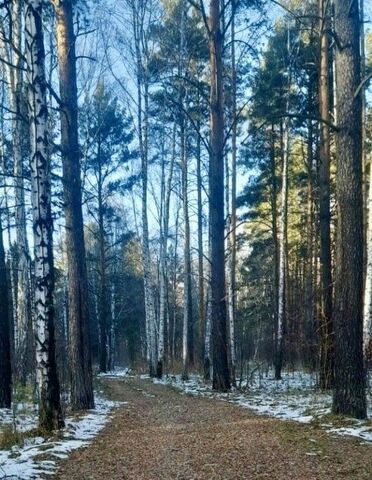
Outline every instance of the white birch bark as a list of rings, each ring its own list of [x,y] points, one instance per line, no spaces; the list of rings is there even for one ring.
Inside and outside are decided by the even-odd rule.
[[[169,324],[169,313],[167,307],[167,291],[166,287],[167,269],[167,256],[168,244],[169,224],[170,202],[172,189],[173,175],[175,159],[175,143],[176,125],[174,123],[172,141],[172,155],[167,180],[165,183],[165,174],[164,161],[162,168],[162,199],[164,199],[164,206],[162,207],[161,224],[161,232],[160,257],[159,261],[160,265],[159,280],[159,294],[160,298],[159,313],[158,357],[157,375],[161,377],[163,373],[165,354],[165,344],[164,325],[168,322]]]
[[[186,133],[183,125],[181,135],[182,149],[181,147],[182,177],[182,192],[183,206],[184,228],[184,235],[185,239],[184,248],[184,291],[183,320],[183,332],[182,343],[183,347],[182,351],[183,367],[183,378],[187,379],[188,375],[189,357],[189,335],[190,323],[192,320],[190,317],[190,304],[191,300],[190,296],[191,290],[191,274],[190,269],[191,265],[190,258],[190,229],[188,205],[188,171],[186,149]]]
[[[156,340],[155,317],[155,311],[151,273],[151,264],[149,242],[148,220],[147,209],[148,183],[148,75],[146,69],[147,43],[147,38],[145,38],[144,23],[145,12],[134,1],[130,4],[132,11],[132,25],[134,40],[135,59],[137,69],[136,73],[137,91],[137,111],[138,135],[141,159],[142,187],[142,258],[144,274],[145,321],[146,333],[146,357],[149,367],[150,375],[154,375],[156,370]]]
[[[56,369],[54,343],[53,301],[54,281],[52,239],[53,225],[51,211],[51,171],[48,132],[47,133],[48,113],[46,97],[45,58],[42,24],[42,0],[25,0],[25,33],[27,64],[28,102],[30,125],[31,151],[31,195],[33,218],[34,253],[35,261],[35,290],[34,295],[36,351],[36,376],[40,400],[39,413],[39,420],[40,426],[49,430],[60,427],[62,423],[59,394],[59,386]]]
[[[363,316],[363,341],[364,353],[367,360],[370,360],[371,355],[372,325],[372,172],[370,169],[368,195],[365,201],[366,216],[365,221],[367,226],[366,237],[366,260],[367,262],[365,276],[364,305]],[[366,139],[366,99],[365,88],[362,93],[362,159],[364,172],[366,171],[367,161],[364,143]],[[361,20],[360,24],[361,34],[361,75],[363,79],[365,75],[365,37],[363,20],[364,16],[364,1],[360,0],[360,14]],[[368,183],[365,178],[364,184]],[[364,185],[364,191],[366,188]]]
[[[287,221],[288,199],[288,175],[289,153],[289,124],[288,119],[284,119],[283,138],[283,163],[282,178],[281,201],[281,210],[279,230],[279,273],[278,296],[278,312],[277,337],[276,352],[278,365],[277,365],[276,378],[280,378],[281,372],[281,366],[283,351],[283,339],[285,315],[285,280],[286,272],[287,250]]]
[[[19,379],[24,383],[26,374],[27,355],[27,340],[31,327],[31,308],[29,266],[29,252],[26,229],[25,198],[24,191],[23,164],[22,138],[26,134],[23,121],[21,117],[22,87],[22,72],[23,64],[21,56],[22,43],[21,38],[21,5],[19,1],[13,0],[11,13],[12,31],[11,46],[5,43],[5,33],[2,27],[0,33],[0,54],[6,61],[4,68],[6,74],[9,96],[10,109],[12,113],[12,132],[15,197],[15,214],[17,255],[18,263],[16,267],[17,289],[12,288],[12,295],[14,314],[14,337],[16,354],[15,359],[17,367],[16,372]],[[10,279],[14,280],[14,274],[12,270]]]
[[[235,316],[236,292],[235,290],[236,282],[236,197],[237,179],[236,175],[237,147],[237,110],[236,87],[237,77],[235,51],[235,0],[233,0],[232,6],[231,35],[231,58],[232,80],[232,118],[233,124],[232,128],[231,149],[231,209],[229,226],[230,230],[228,236],[230,247],[228,251],[230,252],[229,258],[228,273],[229,282],[228,287],[228,308],[229,328],[230,350],[232,380],[235,384],[236,355],[235,340]]]
[[[18,275],[17,306],[16,317],[18,334],[16,348],[16,353],[18,368],[18,374],[24,382],[27,371],[27,343],[31,327],[31,311],[30,280],[29,276],[30,266],[29,250],[27,236],[25,204],[24,175],[24,160],[22,144],[25,141],[23,137],[27,134],[22,116],[22,87],[23,83],[22,72],[23,64],[21,56],[22,44],[21,27],[22,29],[22,3],[18,0],[13,0],[12,4],[13,42],[15,49],[13,53],[13,63],[15,66],[13,78],[15,95],[13,108],[14,112],[13,123],[13,148],[15,184],[16,218],[16,238],[18,254]]]
[[[363,342],[365,355],[370,356],[371,352],[370,350],[371,346],[372,332],[372,183],[371,185],[372,176],[370,173],[370,178],[368,196],[367,200],[368,216],[366,247],[366,255],[367,259],[365,283],[363,321]]]
[[[210,371],[211,367],[211,352],[212,352],[211,348],[212,326],[212,304],[210,287],[208,284],[207,297],[207,309],[205,331],[205,341],[204,364],[204,377],[209,380],[212,372]]]
[[[207,288],[206,311],[206,322],[204,344],[204,376],[205,380],[210,380],[211,376],[211,352],[212,354],[211,346],[212,324],[212,307],[211,288],[210,284],[211,278],[211,267],[210,258],[211,254],[210,237],[210,231],[209,233],[209,237],[208,256],[206,278],[207,276]]]

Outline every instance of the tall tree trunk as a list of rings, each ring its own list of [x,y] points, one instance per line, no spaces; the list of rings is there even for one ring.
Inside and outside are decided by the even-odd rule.
[[[220,22],[220,0],[210,0],[209,11],[209,50],[211,79],[210,102],[210,148],[209,171],[209,213],[211,244],[211,304],[213,348],[213,388],[222,391],[230,389],[230,376],[228,364],[227,320],[225,282],[224,228],[224,116],[223,83],[222,40],[222,34]]]
[[[160,196],[160,214],[159,223],[160,227],[159,252],[159,317],[158,340],[158,352],[156,372],[157,378],[162,378],[165,358],[165,336],[166,314],[166,287],[165,283],[166,269],[166,254],[164,250],[165,234],[164,229],[165,201],[166,180],[165,179],[165,159],[164,136],[162,139],[161,175]]]
[[[204,348],[204,357],[203,366],[204,380],[209,381],[211,377],[211,354],[212,318],[212,310],[211,287],[211,243],[210,226],[209,224],[208,233],[208,254],[207,271],[206,275],[207,279],[206,311],[205,313],[206,319],[205,329]]]
[[[366,272],[364,296],[363,327],[363,334],[364,352],[367,363],[367,367],[370,362],[372,357],[372,182],[372,172],[370,169],[370,177],[367,201],[368,215],[367,221],[366,252],[367,259]]]
[[[361,95],[354,96],[361,80],[360,71],[360,43],[359,8],[358,1],[346,2],[342,0],[335,0],[335,36],[337,40],[336,60],[338,125],[336,137],[338,218],[334,321],[335,325],[335,359],[333,409],[334,413],[349,415],[359,418],[366,418],[366,384],[363,357],[363,218],[361,140],[362,101]]]
[[[203,254],[204,256],[203,235],[203,216],[202,193],[202,181],[201,158],[201,140],[198,134],[197,141],[197,150],[196,154],[197,166],[197,230],[198,252],[198,308],[200,345],[202,354],[201,358],[204,359],[204,342],[206,326],[205,323],[205,299],[204,276],[204,261]]]
[[[52,0],[56,11],[58,56],[61,105],[61,144],[63,172],[64,203],[68,273],[69,329],[69,353],[71,392],[71,405],[74,410],[89,409],[94,407],[89,326],[89,319],[88,288],[82,207],[82,197],[80,155],[78,135],[78,115],[75,37],[73,27],[73,11],[72,0]]]
[[[143,257],[144,279],[145,311],[146,316],[147,346],[147,358],[149,365],[150,376],[154,376],[156,371],[156,349],[155,326],[155,309],[152,282],[151,273],[151,263],[149,241],[148,216],[147,213],[148,175],[147,122],[148,124],[148,88],[146,79],[145,86],[145,108],[143,122],[140,119],[140,134],[142,138],[142,146],[141,150],[142,164],[142,218],[143,240]],[[142,111],[139,116],[142,120]]]
[[[16,245],[16,262],[15,271],[11,273],[11,278],[15,279],[13,295],[15,344],[16,376],[21,383],[25,383],[28,371],[28,346],[32,329],[31,320],[31,295],[29,274],[30,270],[30,260],[27,236],[24,184],[24,169],[25,145],[29,136],[27,125],[24,116],[23,68],[22,43],[22,24],[23,2],[12,0],[11,4],[10,29],[10,45],[5,44],[5,40],[0,41],[0,52],[5,61],[4,66],[9,91],[10,107],[12,114],[12,136],[14,179],[15,203]],[[5,39],[5,32],[1,26],[2,35]]]
[[[173,305],[172,340],[172,345],[171,349],[172,353],[172,358],[174,361],[176,354],[176,341],[177,319],[177,312],[178,308],[177,301],[177,281],[178,253],[179,227],[180,207],[180,203],[177,199],[176,212],[175,226],[174,245],[173,270],[172,289],[173,287]]]
[[[160,247],[159,290],[160,301],[159,312],[159,329],[157,377],[161,378],[163,374],[165,353],[165,334],[164,327],[167,323],[168,315],[169,314],[167,306],[167,289],[166,285],[167,277],[167,254],[168,246],[169,224],[170,202],[172,190],[173,175],[176,152],[175,151],[176,122],[173,128],[171,161],[167,181],[165,186],[165,177],[164,160],[162,164],[162,186],[164,201],[161,222],[161,243]],[[167,332],[169,338],[169,328]]]
[[[280,230],[279,228],[279,243],[278,296],[278,318],[276,336],[275,367],[275,379],[280,381],[283,361],[284,339],[286,316],[286,280],[287,258],[287,233],[288,211],[288,178],[289,156],[289,120],[285,117],[282,134],[283,138],[282,143],[282,153],[283,157],[282,178],[281,201]]]
[[[100,349],[99,364],[101,372],[107,372],[108,368],[108,351],[109,327],[108,323],[109,315],[108,290],[107,282],[106,259],[106,248],[104,224],[102,196],[99,192],[98,197],[99,197],[98,214],[98,240],[99,262],[99,316],[100,338]]]
[[[188,190],[188,167],[187,144],[187,136],[184,119],[182,119],[181,130],[181,158],[182,180],[182,197],[183,207],[184,229],[184,294],[183,317],[183,379],[187,379],[189,367],[193,362],[193,328],[192,307],[191,264],[190,241],[190,230]]]
[[[0,408],[11,408],[11,393],[12,389],[11,366],[10,341],[10,327],[9,310],[8,287],[5,254],[3,242],[3,232],[1,218],[0,214],[0,353]]]
[[[278,318],[278,308],[279,300],[278,302],[279,288],[279,258],[278,235],[278,205],[277,196],[278,192],[276,168],[275,132],[274,124],[272,122],[270,136],[270,152],[271,186],[271,220],[272,224],[273,256],[273,325],[273,330],[274,334],[272,337],[274,347],[276,338]],[[275,348],[272,350],[275,351]]]
[[[236,231],[237,225],[236,202],[237,175],[236,171],[237,151],[237,98],[236,100],[237,78],[235,52],[235,1],[232,5],[231,36],[231,57],[232,79],[232,116],[231,151],[231,207],[229,227],[228,237],[229,249],[228,275],[229,279],[228,284],[228,297],[229,301],[228,305],[230,355],[231,373],[233,382],[235,385],[236,354],[235,351],[235,321],[236,299]]]
[[[21,32],[23,7],[22,2],[13,0],[12,5],[12,21],[13,63],[14,67],[13,76],[13,104],[12,108],[14,113],[13,122],[13,148],[15,183],[16,221],[16,238],[18,262],[18,272],[16,312],[17,332],[16,352],[17,370],[17,375],[20,381],[24,383],[29,370],[28,345],[32,329],[31,318],[31,297],[29,271],[30,273],[30,260],[27,236],[24,185],[24,143],[28,135],[26,122],[22,117],[23,93],[23,79],[22,72],[23,66],[22,53],[22,36]]]
[[[51,167],[47,127],[48,121],[48,111],[46,99],[45,58],[42,21],[42,0],[26,0],[25,21],[27,64],[28,103],[30,122],[31,152],[31,177],[35,271],[35,292],[34,296],[35,306],[35,325],[36,347],[37,379],[39,394],[39,426],[49,431],[62,426],[63,422],[60,401],[60,391],[55,358],[54,315],[53,300],[54,286],[53,241],[53,224],[51,208]]]
[[[365,144],[366,136],[366,93],[364,87],[361,92],[362,98],[362,163],[365,177],[364,182],[365,206],[365,215],[366,241],[366,261],[365,284],[364,296],[363,327],[363,341],[366,364],[369,369],[372,358],[372,173],[371,162],[369,162],[369,179],[368,196],[367,193],[367,160]],[[364,15],[364,0],[360,0],[360,17],[361,47],[361,78],[364,78],[366,69],[365,66],[366,59],[365,50]]]
[[[306,250],[305,273],[304,311],[305,321],[305,328],[304,332],[307,340],[306,344],[305,358],[308,368],[314,369],[316,362],[316,330],[314,320],[314,267],[313,263],[314,253],[314,219],[314,163],[313,140],[313,125],[312,120],[308,121],[307,143],[306,160],[305,160],[307,171],[307,203],[306,226]],[[309,116],[314,101],[312,91],[312,79],[310,79],[308,89]]]
[[[156,350],[155,323],[155,309],[152,282],[151,273],[151,265],[147,208],[148,186],[148,105],[149,88],[148,75],[146,63],[146,39],[143,38],[144,34],[143,18],[133,1],[132,6],[132,19],[134,39],[135,55],[137,70],[136,74],[137,90],[137,111],[138,133],[141,161],[142,191],[142,259],[144,274],[145,322],[146,326],[146,358],[148,363],[150,376],[154,376],[156,372],[156,363],[157,359]]]
[[[320,328],[320,373],[319,380],[321,389],[330,389],[333,381],[333,329],[332,320],[333,298],[332,267],[330,223],[331,219],[330,204],[330,136],[329,127],[326,122],[330,121],[329,88],[329,37],[328,33],[329,25],[327,18],[331,10],[326,8],[327,0],[319,0],[320,34],[320,58],[319,89],[320,139],[319,151],[320,163],[319,169],[320,223],[320,257],[321,279],[321,305]]]

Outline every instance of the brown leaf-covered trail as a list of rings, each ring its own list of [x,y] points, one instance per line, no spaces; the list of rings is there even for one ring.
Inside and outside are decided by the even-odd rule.
[[[68,460],[61,462],[56,478],[60,480],[115,480],[119,479],[148,480],[179,480],[288,479],[324,480],[329,479],[372,479],[372,445],[360,445],[358,440],[330,436],[318,428],[254,415],[247,410],[221,401],[184,395],[172,388],[129,377],[122,379],[106,379],[102,381],[107,395],[113,399],[129,402],[115,411],[113,418],[88,448],[74,451]]]

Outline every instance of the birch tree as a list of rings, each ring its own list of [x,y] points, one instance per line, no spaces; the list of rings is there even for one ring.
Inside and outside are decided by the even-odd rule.
[[[284,121],[283,131],[282,150],[283,161],[282,174],[281,205],[281,209],[279,223],[279,234],[278,243],[279,253],[278,282],[278,313],[276,335],[275,373],[275,379],[280,381],[283,361],[284,333],[285,325],[286,299],[286,293],[285,289],[286,279],[287,249],[287,233],[288,211],[288,178],[289,156],[289,121],[287,117]]]
[[[51,209],[51,175],[50,148],[47,128],[48,124],[48,110],[46,96],[45,57],[43,34],[43,0],[25,0],[25,36],[27,68],[28,104],[30,123],[31,153],[31,195],[33,218],[34,256],[35,269],[34,288],[35,329],[36,349],[36,368],[39,399],[39,424],[41,428],[50,431],[63,425],[60,401],[60,391],[55,358],[54,317],[53,301],[54,283],[53,242],[53,223]]]
[[[3,240],[3,232],[1,218],[1,213],[0,216],[0,350],[1,354],[0,359],[0,408],[11,408],[11,398],[12,386],[11,369],[10,340],[10,328],[9,307],[8,290],[7,273]]]
[[[148,156],[149,152],[148,143],[149,101],[149,80],[148,61],[149,57],[148,32],[146,31],[152,15],[151,6],[138,0],[130,0],[130,6],[131,10],[134,48],[134,54],[136,65],[137,115],[137,127],[141,161],[142,193],[142,227],[144,286],[146,325],[147,360],[149,367],[150,375],[155,375],[157,359],[156,343],[155,310],[153,286],[151,271],[151,264],[149,240],[148,214],[147,210],[148,206]]]
[[[169,171],[166,179],[164,160],[162,164],[162,194],[163,202],[161,220],[160,256],[159,263],[159,294],[160,298],[159,313],[158,357],[157,370],[157,377],[162,378],[165,359],[165,326],[169,317],[167,305],[168,292],[166,287],[167,277],[167,255],[168,247],[169,225],[170,208],[174,168],[176,155],[176,124],[174,121],[172,136],[172,150]],[[169,327],[167,331],[169,342]]]
[[[237,179],[237,89],[237,77],[236,64],[235,41],[235,1],[232,2],[231,25],[231,90],[231,104],[232,123],[231,134],[231,209],[228,216],[229,220],[227,225],[228,261],[228,273],[227,277],[228,293],[228,306],[230,357],[232,379],[235,383],[236,354],[235,351],[235,330],[236,292],[236,239],[237,217],[236,201]],[[226,206],[229,207],[229,201]]]
[[[27,232],[26,210],[25,206],[24,163],[27,157],[28,142],[29,136],[24,106],[24,62],[22,36],[22,29],[23,1],[12,0],[10,8],[10,24],[8,37],[2,24],[0,28],[0,45],[6,73],[9,96],[9,104],[12,116],[12,136],[15,200],[16,245],[17,249],[17,290],[14,294],[15,306],[15,353],[17,368],[17,377],[23,384],[26,380],[26,376],[29,371],[27,364],[28,358],[27,352],[28,342],[31,332],[31,309],[30,260]]]
[[[183,282],[184,294],[183,317],[183,336],[182,343],[183,347],[182,351],[183,367],[182,377],[186,380],[188,377],[188,371],[189,367],[192,362],[192,350],[193,346],[192,335],[192,302],[191,283],[192,279],[191,266],[190,241],[190,230],[188,184],[188,167],[187,144],[187,129],[182,118],[181,133],[181,151],[182,191],[183,216],[184,222],[184,269]]]

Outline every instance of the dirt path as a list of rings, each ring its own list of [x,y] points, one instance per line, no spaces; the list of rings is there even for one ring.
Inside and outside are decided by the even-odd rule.
[[[74,451],[67,461],[63,461],[55,478],[62,480],[127,480],[211,480],[262,479],[285,480],[372,479],[372,445],[363,445],[357,440],[332,437],[318,428],[256,416],[247,410],[224,402],[184,395],[173,389],[134,378],[104,380],[104,387],[110,398],[129,403],[116,411],[113,419],[88,448]]]

